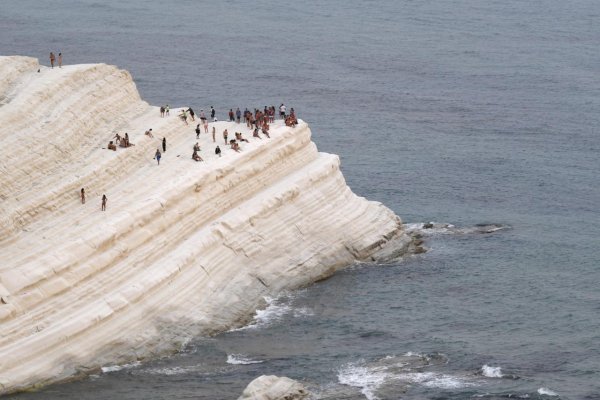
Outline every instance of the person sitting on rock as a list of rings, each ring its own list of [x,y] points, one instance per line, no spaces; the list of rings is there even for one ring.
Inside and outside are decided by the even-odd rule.
[[[201,150],[198,142],[197,141],[193,147],[194,152],[195,151],[199,151]]]
[[[108,148],[110,150],[116,151],[117,149],[116,145],[112,142],[114,141],[109,141]]]
[[[202,159],[197,152],[197,149],[196,151],[195,147],[192,155],[192,159],[196,161],[203,161]]]
[[[236,133],[236,136],[237,140],[241,141],[245,141],[245,142],[249,143],[249,141],[247,139],[243,138],[241,131],[240,133]]]
[[[258,138],[262,140],[262,139],[259,134],[258,128],[255,128],[253,131],[253,137],[254,137]]]
[[[153,138],[154,137],[152,131],[152,129],[150,129],[146,131],[145,134],[147,136],[151,138]]]
[[[240,150],[239,144],[237,143],[235,139],[231,139],[230,142],[231,149],[232,149],[237,152],[241,151]]]
[[[221,156],[221,150],[219,146],[217,145],[215,149],[215,154],[219,156],[220,158]]]

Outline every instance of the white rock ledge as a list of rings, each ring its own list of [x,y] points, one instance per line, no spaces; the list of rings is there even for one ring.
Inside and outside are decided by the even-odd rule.
[[[141,100],[129,73],[104,64],[69,66],[51,69],[39,65],[36,59],[21,57],[0,57],[0,294],[0,395],[70,378],[96,370],[102,366],[141,360],[178,349],[189,337],[218,333],[248,321],[265,296],[275,296],[283,290],[298,288],[327,277],[355,261],[395,257],[407,251],[412,241],[403,230],[400,218],[383,205],[355,196],[344,182],[337,156],[318,152],[304,121],[294,129],[273,123],[271,139],[253,139],[245,126],[222,121],[214,124],[224,157],[216,158],[211,134],[201,134],[202,162],[191,161],[195,125],[185,126],[173,108],[169,118],[160,118],[158,109]],[[231,134],[241,130],[250,141],[239,154],[223,146],[222,132],[226,127]],[[115,132],[127,132],[135,146],[114,152],[104,149]],[[167,150],[158,167],[152,158],[163,136],[167,138]],[[100,212],[100,198],[104,192],[108,198],[107,212]],[[79,204],[79,190],[86,187],[87,204]],[[143,133],[153,127],[153,140]]]

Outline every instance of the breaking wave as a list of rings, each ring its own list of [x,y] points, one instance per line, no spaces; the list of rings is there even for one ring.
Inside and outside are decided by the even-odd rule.
[[[501,367],[496,367],[485,365],[483,365],[481,369],[481,374],[486,377],[493,378],[502,378],[503,376],[502,372],[501,371]]]

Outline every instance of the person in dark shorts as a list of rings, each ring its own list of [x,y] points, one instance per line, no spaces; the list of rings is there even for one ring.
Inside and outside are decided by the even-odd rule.
[[[280,112],[280,117],[283,119],[285,119],[286,111],[286,106],[282,103],[279,108]]]
[[[103,194],[101,202],[101,211],[105,211],[106,210],[107,198],[105,194]]]
[[[241,112],[239,108],[239,106],[236,110],[236,122],[239,123],[240,123],[241,119]]]
[[[195,121],[195,114],[193,110],[193,108],[192,110],[190,106],[187,110],[190,115],[191,120],[194,121]]]
[[[196,135],[196,139],[199,139],[199,136],[201,132],[200,128],[200,124],[197,124],[197,127],[195,129]]]
[[[213,106],[211,106],[211,118],[214,122],[215,118],[216,112]]]
[[[221,150],[219,146],[217,145],[215,149],[215,154],[219,156],[220,158],[221,156]]]
[[[158,160],[157,161],[157,165],[160,165],[161,153],[159,149],[157,149],[155,155],[154,159]]]
[[[234,113],[232,109],[230,109],[229,112],[229,118],[230,122],[234,122],[235,121],[235,117]]]

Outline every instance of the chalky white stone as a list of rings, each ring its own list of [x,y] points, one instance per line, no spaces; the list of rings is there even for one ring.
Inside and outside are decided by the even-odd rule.
[[[35,58],[0,56],[0,328],[0,394],[63,380],[98,370],[101,366],[142,360],[177,349],[193,336],[214,334],[248,322],[265,297],[311,284],[358,260],[395,256],[405,251],[410,242],[397,215],[383,205],[354,195],[343,180],[337,156],[318,152],[305,122],[292,129],[279,122],[272,124],[271,138],[253,139],[245,126],[223,121],[214,124],[224,156],[216,157],[211,134],[202,133],[199,142],[204,163],[191,160],[195,122],[187,126],[177,115],[181,109],[171,107],[171,117],[161,118],[158,108],[141,100],[129,72],[104,64],[66,66],[52,69],[40,66]],[[221,132],[227,128],[231,135],[240,130],[249,140],[238,154],[224,145]],[[115,133],[128,133],[133,147],[110,151],[105,148]],[[153,157],[164,136],[168,147],[159,167]],[[108,197],[107,211],[99,210],[103,193]],[[83,186],[87,194],[86,204],[80,204],[79,192]],[[154,139],[143,133],[152,127]]]

